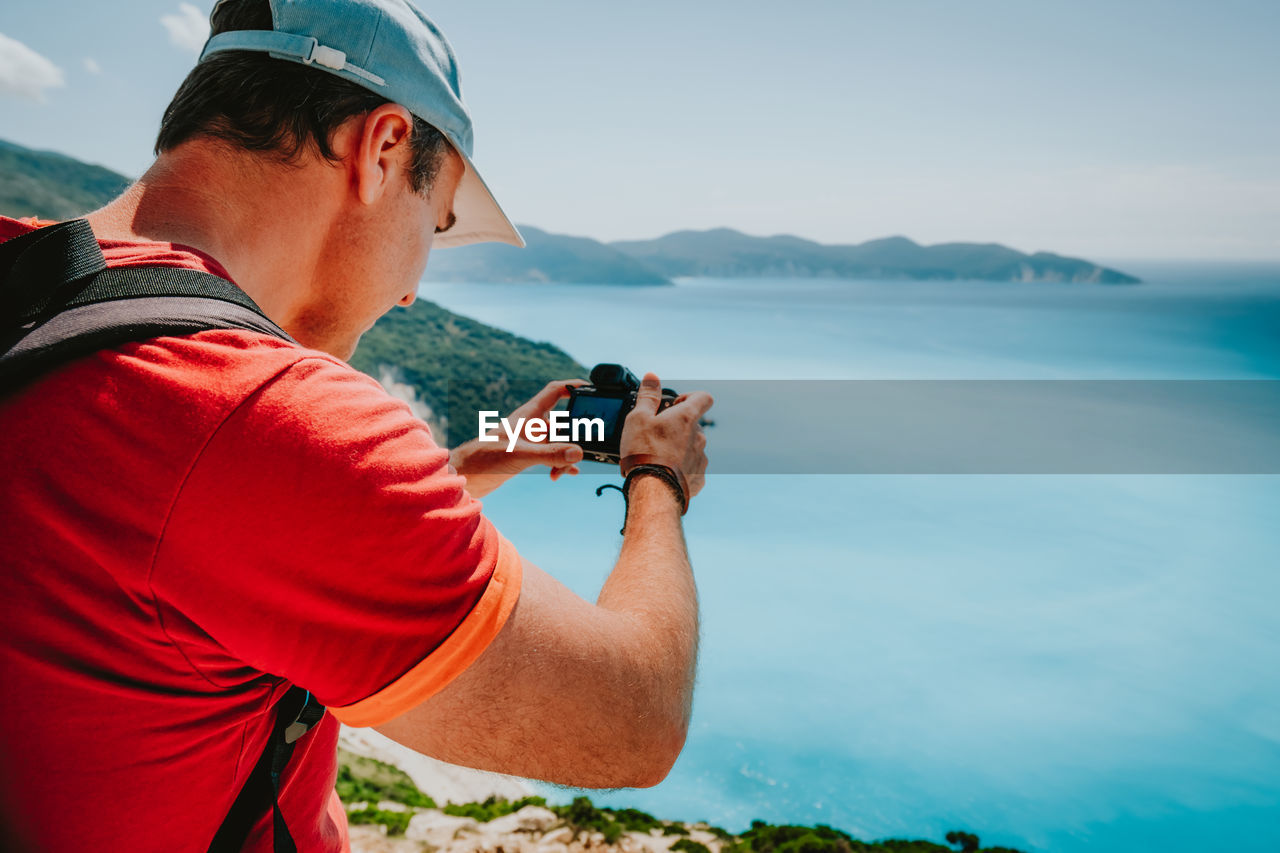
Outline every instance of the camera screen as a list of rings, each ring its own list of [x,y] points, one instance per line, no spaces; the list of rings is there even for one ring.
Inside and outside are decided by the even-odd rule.
[[[616,397],[603,397],[579,395],[574,398],[570,411],[570,415],[572,419],[587,418],[601,418],[605,423],[604,433],[606,437],[612,435],[616,428],[616,420],[623,405],[624,400]]]

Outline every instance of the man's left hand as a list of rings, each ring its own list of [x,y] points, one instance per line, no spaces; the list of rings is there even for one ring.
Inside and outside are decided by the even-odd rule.
[[[450,461],[453,468],[466,479],[466,489],[474,497],[479,498],[493,491],[511,477],[537,464],[550,467],[549,477],[553,481],[566,474],[575,475],[579,473],[578,463],[584,458],[581,448],[576,444],[560,442],[531,442],[524,438],[523,433],[511,450],[507,451],[507,439],[499,433],[501,440],[495,443],[472,439],[450,451]],[[520,418],[545,421],[557,402],[569,395],[567,387],[587,384],[584,379],[551,381],[536,395],[509,415],[507,419],[514,424]]]

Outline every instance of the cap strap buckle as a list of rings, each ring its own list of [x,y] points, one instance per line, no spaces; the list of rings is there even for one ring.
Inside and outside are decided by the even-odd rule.
[[[243,50],[265,52],[277,58],[296,60],[306,65],[317,64],[334,71],[348,73],[377,86],[386,86],[384,78],[347,61],[345,52],[319,43],[315,37],[275,31],[237,30],[221,33],[211,38],[205,45],[200,61],[217,52],[228,50]]]

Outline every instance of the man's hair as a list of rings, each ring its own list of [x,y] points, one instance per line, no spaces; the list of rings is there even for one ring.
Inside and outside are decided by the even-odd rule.
[[[347,120],[389,102],[370,90],[332,74],[258,52],[222,51],[197,65],[184,80],[162,118],[154,152],[160,155],[195,137],[215,138],[246,150],[272,154],[284,162],[294,162],[309,146],[330,162],[338,160],[331,146],[332,134]],[[410,141],[413,159],[409,172],[410,186],[419,194],[427,194],[450,145],[438,129],[414,115]],[[226,0],[216,7],[211,22],[212,35],[235,30],[272,30],[273,22],[268,0]]]

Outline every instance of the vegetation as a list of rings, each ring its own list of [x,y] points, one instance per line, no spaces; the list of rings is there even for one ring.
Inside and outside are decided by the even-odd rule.
[[[542,807],[546,807],[546,800],[542,797],[532,796],[510,801],[503,798],[491,796],[481,803],[451,804],[446,804],[441,811],[449,815],[463,817],[469,817],[481,822],[488,822],[492,820],[515,812],[530,805]]]
[[[675,853],[712,853],[706,845],[688,838],[680,838],[669,848]]]
[[[875,842],[863,842],[840,830],[824,825],[810,827],[790,825],[771,825],[761,821],[754,821],[750,829],[725,847],[722,853],[957,853],[953,848],[923,840],[888,839]],[[947,834],[947,841],[963,853],[1021,853],[1010,848],[998,847],[981,848],[978,836],[967,832],[954,831]]]
[[[366,802],[373,806],[382,801],[392,801],[419,808],[435,808],[436,804],[430,797],[420,791],[404,771],[390,764],[338,749],[339,767],[336,789],[340,799],[347,803]]]
[[[656,827],[666,834],[688,835],[688,831],[680,824],[662,821],[647,813],[633,808],[616,809],[596,806],[585,796],[575,798],[569,805],[547,805],[545,798],[533,796],[511,801],[497,797],[491,797],[480,803],[448,804],[441,809],[448,815],[468,817],[484,822],[513,813],[529,805],[544,807],[556,814],[569,827],[582,834],[601,833],[610,844],[616,841],[623,832],[647,832]],[[689,853],[699,853],[690,849]]]
[[[379,380],[384,371],[412,387],[431,412],[429,420],[438,437],[443,436],[451,448],[476,436],[478,410],[498,410],[504,415],[529,399],[550,380],[585,377],[588,370],[550,343],[536,343],[456,314],[426,300],[417,300],[410,308],[394,308],[364,335],[350,364]]]
[[[36,151],[0,139],[0,215],[15,217],[37,216],[41,218],[59,220],[73,218],[94,210],[121,193],[131,183],[131,179],[103,167],[91,165],[53,152]]]
[[[383,824],[387,829],[387,834],[391,836],[404,835],[415,813],[411,811],[385,810],[370,806],[363,809],[348,812],[348,821],[353,824]]]
[[[714,826],[694,826],[725,842],[720,853],[958,853],[1021,853],[1004,847],[982,847],[978,835],[958,830],[947,833],[946,840],[951,847],[924,840],[890,839],[867,843],[831,826],[774,825],[755,820],[747,831],[738,836]],[[624,832],[649,832],[658,828],[663,834],[681,836],[671,846],[672,853],[713,853],[706,844],[689,837],[690,829],[683,823],[662,820],[638,809],[595,806],[588,797],[580,796],[567,805],[549,805],[543,797],[532,796],[513,800],[492,796],[481,802],[444,805],[441,810],[446,814],[488,822],[532,805],[548,809],[577,835],[601,834],[607,843],[616,843]],[[436,807],[429,796],[419,791],[403,771],[384,763],[339,750],[338,794],[347,804],[364,803],[363,808],[348,813],[352,822],[385,824],[389,835],[403,834],[418,809]],[[378,808],[386,800],[404,805],[405,811]]]

